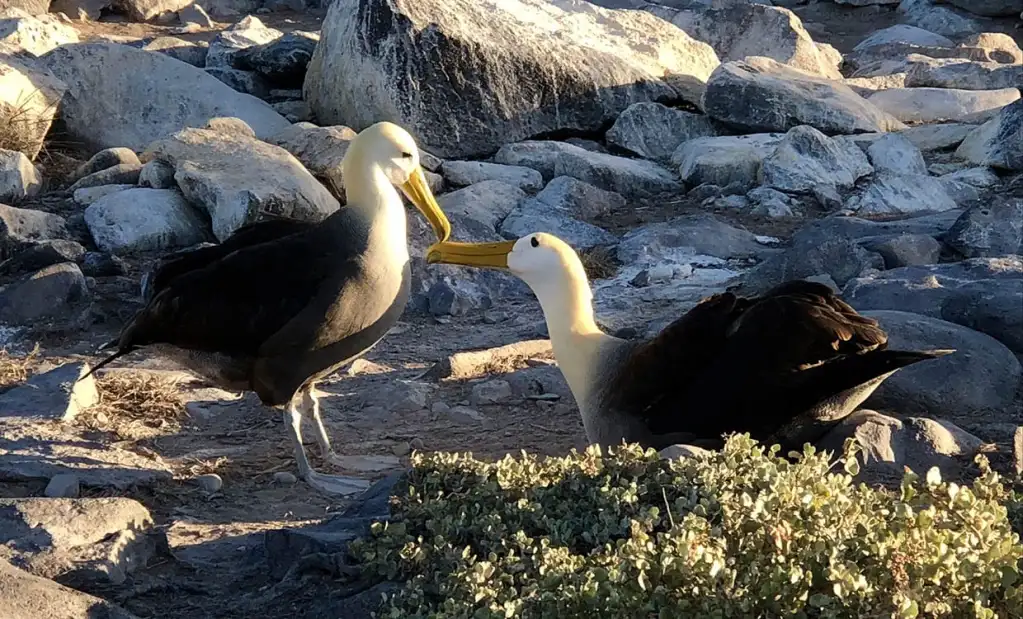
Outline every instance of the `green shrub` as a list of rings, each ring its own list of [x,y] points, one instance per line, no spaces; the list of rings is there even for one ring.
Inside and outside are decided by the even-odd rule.
[[[476,460],[469,454],[415,454],[408,489],[394,499],[395,518],[352,546],[354,557],[370,572],[394,580],[407,579],[406,586],[387,602],[382,617],[554,617],[994,617],[1023,616],[1023,586],[1019,573],[1023,549],[1007,518],[1008,492],[982,456],[977,459],[982,474],[969,487],[943,482],[935,468],[923,480],[908,471],[898,493],[887,492],[852,483],[858,467],[852,440],[836,463],[809,447],[791,462],[742,435],[731,437],[722,451],[706,457],[662,462],[654,451],[625,446],[604,458],[596,447],[561,458],[539,459],[529,455],[489,463]]]

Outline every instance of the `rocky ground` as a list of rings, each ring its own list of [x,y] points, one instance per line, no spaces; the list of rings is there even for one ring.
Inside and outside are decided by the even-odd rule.
[[[142,302],[140,279],[155,261],[173,251],[221,240],[243,223],[268,215],[318,220],[345,201],[339,165],[352,130],[387,116],[419,136],[430,180],[460,240],[499,240],[541,229],[559,234],[583,253],[603,326],[625,338],[649,335],[709,294],[728,288],[752,293],[795,276],[825,282],[886,327],[894,347],[955,348],[958,353],[899,372],[859,411],[818,441],[828,449],[855,435],[872,456],[863,479],[883,483],[898,477],[904,465],[968,478],[978,451],[1010,475],[1023,455],[1023,116],[1019,2],[853,0],[764,4],[693,0],[576,2],[537,0],[503,2],[336,0],[329,10],[292,2],[195,4],[24,0],[0,12],[0,335],[0,554],[18,568],[0,562],[1,617],[307,617],[364,617],[386,585],[353,581],[324,557],[362,529],[367,518],[386,516],[386,493],[412,450],[461,450],[495,458],[522,450],[553,455],[586,444],[573,400],[551,357],[540,308],[520,283],[500,273],[427,266],[414,257],[414,296],[402,321],[366,358],[320,385],[328,430],[357,475],[384,481],[365,497],[328,500],[294,479],[294,464],[281,420],[253,397],[215,390],[149,352],[133,353],[99,376],[68,388]],[[428,228],[411,215],[410,242],[415,257],[426,247]]]

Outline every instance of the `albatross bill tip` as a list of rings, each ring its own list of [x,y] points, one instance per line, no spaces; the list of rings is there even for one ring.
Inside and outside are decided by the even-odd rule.
[[[451,234],[451,224],[437,202],[429,186],[421,167],[416,166],[409,178],[400,188],[413,204],[424,216],[428,220],[436,235],[439,242],[447,241]]]

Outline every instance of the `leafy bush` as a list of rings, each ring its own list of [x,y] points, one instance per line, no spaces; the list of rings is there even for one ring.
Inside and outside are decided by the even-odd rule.
[[[663,462],[654,451],[626,445],[604,458],[598,449],[542,460],[526,454],[487,464],[467,454],[415,454],[407,490],[394,499],[394,520],[374,525],[371,537],[355,542],[351,550],[366,571],[392,579],[408,579],[406,586],[389,599],[381,617],[559,617],[1017,617],[1023,615],[1023,586],[1019,574],[1023,549],[1007,518],[1008,492],[982,456],[977,459],[982,473],[969,487],[943,482],[935,468],[922,479],[908,471],[898,493],[876,490],[851,481],[858,469],[852,440],[837,463],[808,447],[791,462],[742,435],[731,437],[723,450],[706,457]]]

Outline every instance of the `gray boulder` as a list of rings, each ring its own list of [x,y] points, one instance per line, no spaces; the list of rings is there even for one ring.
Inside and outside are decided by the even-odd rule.
[[[949,149],[958,146],[976,126],[959,123],[947,123],[945,124],[921,125],[902,130],[897,134],[905,137],[920,150],[924,152]]]
[[[932,467],[938,467],[943,479],[958,479],[969,466],[972,459],[981,449],[983,441],[948,421],[923,417],[899,417],[882,414],[872,410],[861,409],[848,416],[815,445],[818,449],[840,454],[846,439],[853,438],[862,450],[858,456],[861,465],[857,480],[868,483],[890,483],[895,486],[900,482],[906,467],[923,477]]]
[[[1023,170],[1023,101],[1018,100],[1002,108],[998,115],[970,133],[955,152],[957,156],[974,164],[1012,170]]]
[[[875,171],[896,174],[907,174],[924,175],[928,174],[927,167],[921,152],[908,137],[900,134],[888,134],[871,143],[867,150],[870,162]]]
[[[869,184],[858,195],[852,197],[846,204],[860,216],[871,215],[899,215],[941,212],[958,208],[957,203],[949,194],[945,184],[938,179],[924,174],[895,174],[882,172],[875,175]]]
[[[90,294],[84,276],[77,265],[73,263],[62,263],[47,267],[24,277],[5,287],[0,289],[0,322],[15,326],[29,325],[37,321],[74,318],[89,300]]]
[[[965,211],[943,237],[944,242],[966,258],[1003,256],[1009,254],[1023,254],[1023,200],[999,198],[988,204],[977,205]]]
[[[500,232],[505,238],[513,239],[535,232],[547,232],[557,236],[577,249],[585,249],[598,245],[613,244],[617,239],[613,234],[584,220],[624,207],[625,201],[620,195],[602,190],[567,176],[562,176],[555,179],[534,198],[524,201],[507,215],[500,225]]]
[[[746,132],[786,131],[798,125],[809,125],[829,135],[900,130],[904,125],[861,97],[843,83],[818,77],[781,64],[768,58],[751,57],[744,60],[725,63],[716,69],[708,81],[704,102],[705,111],[712,118]]]
[[[681,179],[691,186],[710,184],[722,187],[735,183],[745,186],[752,186],[757,184],[763,160],[773,152],[784,136],[778,133],[737,136],[727,136],[698,138],[682,143],[672,155],[672,163],[677,166]]]
[[[0,204],[0,259],[10,258],[18,252],[37,243],[42,241],[66,239],[69,235],[66,220],[60,216],[32,209],[23,209]]]
[[[735,3],[730,6],[715,6],[704,9],[680,10],[672,15],[670,21],[695,39],[709,43],[713,48],[722,62],[739,61],[751,56],[766,57],[809,73],[831,79],[841,79],[838,63],[823,49],[816,44],[797,15],[785,8],[758,3]]]
[[[103,197],[86,208],[85,221],[98,248],[106,252],[115,254],[184,248],[209,240],[205,225],[201,217],[176,189],[133,188]]]
[[[862,51],[869,48],[890,43],[907,43],[921,46],[952,47],[956,44],[947,37],[914,26],[903,24],[898,24],[875,31],[856,45],[852,51]]]
[[[951,9],[941,6],[937,6],[930,0],[902,0],[898,7],[899,12],[907,23],[938,34],[950,37],[972,34],[982,30],[978,22]]]
[[[563,142],[527,141],[503,146],[494,156],[494,161],[505,165],[524,166],[540,172],[545,181],[558,176],[568,176],[606,190],[618,193],[628,198],[650,197],[663,193],[677,193],[682,191],[683,186],[672,173],[654,162],[617,156],[588,150]]]
[[[543,186],[543,177],[538,171],[522,166],[512,166],[487,162],[469,161],[445,161],[441,168],[443,175],[448,182],[456,186],[466,186],[489,180],[495,180],[516,186],[525,191],[534,192],[539,191]]]
[[[299,87],[304,79],[307,67],[311,59],[319,38],[318,33],[290,32],[269,42],[242,49],[233,56],[232,65],[243,70],[254,71],[282,87]]]
[[[718,135],[718,129],[707,116],[670,108],[661,104],[652,102],[635,103],[620,114],[614,124],[606,133],[605,138],[608,144],[621,148],[644,158],[666,163],[670,161],[673,154],[680,144],[698,137],[709,137]]]
[[[6,148],[15,148],[25,154],[30,160],[34,160],[42,149],[45,137],[57,115],[58,105],[66,89],[65,84],[29,60],[6,54],[0,58],[0,120],[4,125]]]
[[[4,613],[12,619],[23,617],[49,617],[65,619],[95,619],[99,617],[106,619],[137,619],[137,617],[118,606],[105,600],[62,585],[48,579],[35,576],[10,564],[9,562],[0,560],[0,596],[4,601]]]
[[[1004,17],[1009,16],[1016,17],[1023,13],[1023,0],[948,0],[949,4],[974,14],[987,17]]]
[[[6,202],[23,200],[24,198],[38,194],[42,186],[42,178],[38,170],[31,162],[25,154],[19,151],[15,151],[0,149],[0,201]]]
[[[880,254],[884,260],[886,270],[909,266],[935,264],[939,260],[942,248],[941,243],[931,235],[923,234],[904,234],[898,235],[875,237],[869,237],[861,241],[862,246],[866,249]]]
[[[168,138],[152,143],[142,157],[146,160],[158,159],[174,167],[176,181],[187,199],[194,204],[202,206],[210,215],[214,235],[222,241],[239,228],[262,218],[262,210],[280,216],[311,221],[320,221],[339,208],[338,201],[285,149],[248,137],[242,133],[232,134],[210,129],[185,129]]]
[[[385,118],[407,127],[430,151],[445,158],[468,158],[492,153],[504,144],[554,130],[597,130],[633,103],[683,99],[698,104],[705,82],[719,62],[712,48],[647,12],[610,10],[568,0],[523,0],[450,3],[437,0],[341,0],[331,4],[304,85],[305,97],[320,122],[362,128]]]
[[[822,185],[828,186],[833,191],[838,188],[849,188],[861,177],[871,174],[873,170],[866,156],[857,146],[846,140],[830,138],[814,128],[807,126],[798,126],[789,131],[771,154],[763,160],[759,177],[764,185],[783,191],[794,193],[811,194],[819,190]]]
[[[1023,79],[1023,66],[1016,64],[1007,65],[995,62],[986,62],[967,59],[935,59],[916,59],[907,72],[905,86],[910,87],[928,87],[971,90],[995,90],[1013,88]]]
[[[924,413],[953,420],[969,420],[982,411],[1003,409],[1012,403],[1021,374],[1020,363],[1009,349],[992,337],[943,320],[902,311],[876,310],[862,313],[878,320],[889,336],[888,346],[893,349],[923,350],[932,349],[956,349],[955,353],[940,358],[918,363],[897,372],[886,380],[864,404],[870,407],[889,407],[903,414]]]
[[[997,110],[1020,99],[1020,92],[1014,88],[995,90],[968,90],[941,88],[900,88],[880,91],[868,97],[869,102],[893,117],[905,122],[932,122],[965,120],[972,115]]]
[[[138,151],[145,149],[152,141],[166,137],[186,127],[203,127],[211,118],[227,116],[240,118],[250,125],[260,138],[269,137],[288,126],[288,122],[263,101],[237,92],[202,70],[164,55],[110,43],[82,43],[61,46],[41,57],[41,64],[66,84],[68,89],[61,105],[61,118],[71,136],[94,149],[122,146]]]

